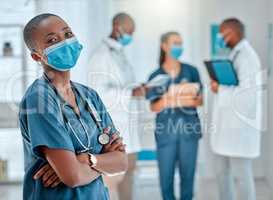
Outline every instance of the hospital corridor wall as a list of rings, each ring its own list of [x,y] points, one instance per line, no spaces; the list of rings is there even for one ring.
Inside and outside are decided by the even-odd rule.
[[[252,0],[250,4],[243,0],[234,0],[228,1],[208,0],[204,1],[200,0],[174,0],[171,4],[163,0],[152,0],[148,2],[144,0],[136,1],[115,1],[113,8],[115,12],[122,11],[126,11],[132,15],[136,21],[137,27],[137,31],[135,35],[135,41],[131,46],[128,54],[134,64],[136,73],[140,82],[146,79],[145,75],[150,72],[158,66],[157,61],[158,54],[160,33],[170,30],[176,30],[182,33],[183,38],[185,41],[185,54],[183,60],[197,65],[201,74],[203,80],[207,87],[209,82],[207,75],[202,62],[206,58],[210,58],[210,25],[220,23],[225,17],[235,16],[241,19],[246,25],[247,36],[260,56],[264,67],[268,67],[268,56],[267,52],[269,13],[271,12],[268,7],[269,1],[265,0]],[[262,179],[266,178],[270,181],[273,172],[268,164],[272,164],[272,155],[271,155],[273,143],[271,129],[271,127],[267,132],[263,133],[262,146],[262,153],[261,157],[255,160],[255,176]],[[200,151],[199,162],[199,168],[203,177],[208,179],[213,178],[214,174],[213,167],[214,165],[212,153],[209,146],[209,132],[204,134]],[[202,110],[202,114],[206,119],[204,120],[207,126],[209,126],[211,115],[211,105],[210,92],[208,91],[205,108]],[[268,120],[273,120],[270,114]],[[259,15],[252,14],[259,11]],[[257,30],[259,30],[258,36],[257,38]],[[153,9],[152,13],[148,12]],[[149,18],[145,18],[149,14]],[[155,3],[158,6],[154,7]]]

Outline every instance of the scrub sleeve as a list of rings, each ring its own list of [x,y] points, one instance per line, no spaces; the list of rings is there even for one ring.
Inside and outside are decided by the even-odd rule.
[[[40,109],[35,110],[28,114],[27,124],[29,131],[29,135],[31,139],[31,144],[33,152],[35,155],[43,159],[44,158],[40,150],[41,146],[47,147],[51,149],[59,149],[68,150],[74,152],[74,148],[73,143],[70,137],[68,137],[68,132],[63,121],[61,113],[58,106],[53,106],[52,104],[57,102],[50,101],[46,101],[43,97],[36,95],[32,95],[31,100],[27,101],[27,109],[35,108],[39,107]],[[41,105],[40,107],[36,105]],[[49,96],[46,98],[50,98]]]

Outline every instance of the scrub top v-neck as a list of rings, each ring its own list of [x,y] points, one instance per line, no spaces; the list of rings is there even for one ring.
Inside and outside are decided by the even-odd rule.
[[[63,184],[54,188],[45,188],[40,180],[33,180],[34,174],[47,162],[40,150],[41,145],[49,148],[66,150],[79,153],[83,148],[69,127],[64,121],[61,108],[60,98],[44,78],[38,79],[30,86],[22,100],[20,106],[19,118],[21,131],[23,139],[25,162],[25,170],[23,194],[24,200],[46,200],[50,199],[61,200],[73,199],[82,200],[90,200],[92,199],[105,200],[109,199],[107,190],[104,184],[101,176],[89,184],[74,188],[69,188]],[[74,92],[80,113],[80,117],[78,117],[72,107],[68,104],[64,104],[63,109],[64,114],[68,119],[75,132],[83,144],[87,145],[88,143],[84,127],[87,131],[90,139],[90,153],[97,154],[101,152],[102,146],[98,141],[98,136],[100,132],[95,122],[86,108],[85,104],[81,102],[84,97],[94,106],[100,117],[103,128],[111,127],[111,132],[115,132],[116,130],[110,117],[98,94],[93,90],[80,84],[72,82],[74,89],[84,95],[83,97],[78,92]],[[80,124],[80,119],[84,123]]]
[[[193,107],[184,107],[180,108],[166,108],[164,109],[156,115],[156,129],[155,131],[157,143],[164,143],[170,140],[175,140],[178,135],[185,138],[199,139],[201,136],[201,130],[200,121],[198,116],[197,109]],[[172,78],[167,82],[163,85],[154,87],[148,90],[146,97],[149,101],[154,102],[158,100],[163,94],[167,92],[170,85],[174,84],[178,84],[183,82],[198,83],[201,85],[199,74],[196,68],[188,64],[181,64],[181,68],[180,71],[176,77]],[[149,80],[153,79],[159,75],[168,75],[161,66],[150,75]]]

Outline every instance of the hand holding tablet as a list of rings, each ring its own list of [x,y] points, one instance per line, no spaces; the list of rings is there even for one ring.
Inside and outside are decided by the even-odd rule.
[[[211,79],[216,81],[217,83],[221,85],[233,86],[237,86],[239,83],[239,82],[236,71],[234,67],[232,62],[229,60],[216,60],[212,61],[206,61],[204,62],[206,66]]]

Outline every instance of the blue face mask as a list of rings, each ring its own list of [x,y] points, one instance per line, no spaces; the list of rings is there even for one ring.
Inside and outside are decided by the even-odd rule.
[[[44,50],[44,54],[47,58],[47,62],[49,66],[58,71],[67,71],[74,67],[75,66],[80,55],[81,51],[83,47],[82,46],[74,36],[73,38],[67,39],[51,46],[47,48]]]
[[[223,35],[220,33],[218,33],[216,39],[216,45],[220,48],[227,48],[227,44],[225,40]]]
[[[181,55],[183,54],[184,48],[180,45],[173,45],[171,48],[170,53],[171,57],[177,60],[178,60]]]
[[[123,46],[127,46],[128,45],[132,42],[133,38],[132,36],[126,33],[124,35],[123,33],[119,39],[118,38],[119,44],[120,42]]]

